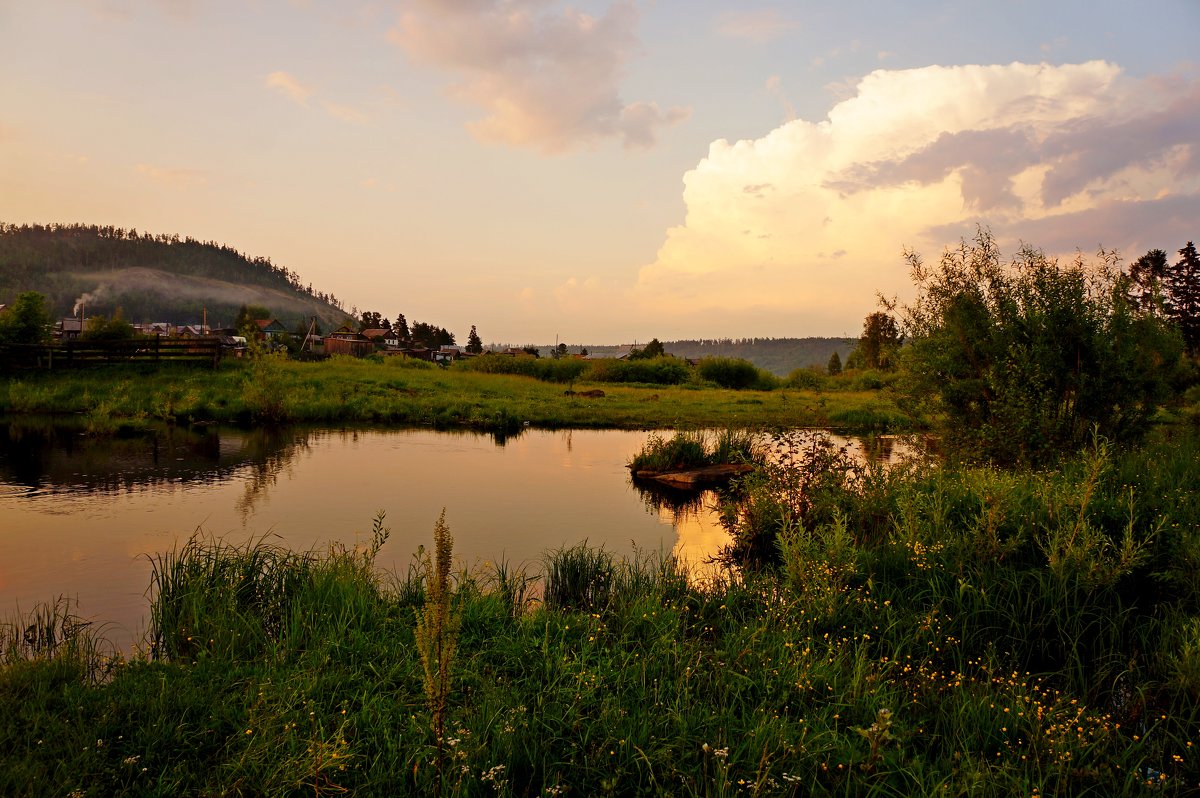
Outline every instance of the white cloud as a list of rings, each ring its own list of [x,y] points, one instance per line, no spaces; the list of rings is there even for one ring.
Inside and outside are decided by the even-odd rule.
[[[312,88],[302,83],[292,75],[284,71],[275,71],[265,77],[265,86],[283,93],[299,105],[306,106],[309,98],[314,92]]]
[[[601,139],[618,138],[628,147],[652,146],[658,129],[677,123],[687,117],[687,109],[673,108],[664,111],[652,102],[625,103],[618,94],[622,68],[638,46],[635,34],[637,12],[631,0],[617,0],[599,18],[568,7],[560,9],[557,0],[413,0],[406,5],[389,37],[416,61],[459,74],[462,80],[450,89],[456,99],[483,108],[487,116],[469,125],[473,134],[481,140],[557,153]]]
[[[1136,255],[1145,248],[1173,244],[1154,235],[1195,236],[1186,219],[1200,204],[1200,83],[1182,79],[1128,79],[1115,64],[1095,62],[1066,66],[1026,65],[938,67],[870,73],[820,122],[794,120],[753,141],[713,142],[707,157],[685,176],[686,221],[669,231],[655,261],[642,269],[636,291],[644,307],[680,319],[694,319],[744,334],[785,334],[787,329],[815,334],[854,333],[863,315],[873,309],[875,292],[904,293],[909,283],[899,255],[906,245],[932,256],[984,222],[1011,248],[1019,236],[1054,253],[1103,244]]]

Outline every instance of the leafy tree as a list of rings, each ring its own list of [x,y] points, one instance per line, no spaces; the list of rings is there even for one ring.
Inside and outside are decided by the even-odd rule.
[[[877,369],[888,369],[896,366],[896,356],[903,341],[897,322],[892,316],[884,312],[875,312],[868,315],[864,321],[863,332],[856,352],[860,354],[862,368]]]
[[[656,357],[660,357],[665,355],[665,349],[662,343],[656,338],[652,338],[644,347],[631,350],[628,360],[650,359]]]
[[[564,357],[568,354],[568,346],[564,343],[559,343],[556,347],[554,351],[554,356],[557,360]]]
[[[391,325],[391,329],[398,335],[401,340],[408,340],[412,336],[405,316],[402,313],[397,315],[395,322]]]
[[[828,375],[835,376],[841,373],[842,369],[842,365],[839,353],[835,350],[829,359],[827,366]]]
[[[1115,254],[1102,252],[1100,264],[1091,264],[1081,257],[1065,267],[1036,249],[1024,247],[1006,267],[990,233],[981,229],[973,241],[945,251],[938,266],[928,268],[916,253],[906,253],[919,294],[914,302],[902,310],[912,345],[906,357],[913,397],[930,401],[934,412],[944,420],[944,442],[959,453],[1001,464],[1039,464],[1081,447],[1093,431],[1116,441],[1135,438],[1143,432],[1179,361],[1180,338],[1163,319],[1136,313],[1128,301],[1126,282],[1117,271]]]
[[[1200,257],[1193,242],[1189,241],[1179,252],[1180,258],[1166,276],[1166,280],[1170,302],[1169,313],[1178,325],[1189,353],[1195,355],[1200,354]]]
[[[377,329],[391,329],[390,324],[379,312],[373,311],[364,311],[359,320],[360,330]]]
[[[483,353],[483,345],[481,340],[477,333],[475,325],[472,325],[468,336],[467,343],[465,348],[468,353],[479,354]]]
[[[411,330],[411,341],[416,345],[431,349],[435,349],[444,346],[451,346],[455,344],[455,336],[444,328],[418,321],[414,321]]]
[[[527,354],[531,355],[536,358],[540,358],[540,349],[537,347],[532,345],[528,345],[521,348]]]
[[[135,328],[124,317],[123,310],[118,308],[110,318],[99,314],[88,319],[86,327],[81,334],[81,339],[93,341],[123,341],[133,339],[137,334]]]
[[[585,347],[581,347],[580,353],[581,357],[587,357],[589,353],[587,348]]]
[[[257,305],[242,305],[236,318],[234,326],[239,332],[257,332],[257,328],[254,322],[258,320],[269,320],[272,316],[271,311],[265,307]]]
[[[0,313],[0,343],[19,344],[34,344],[45,343],[50,339],[53,322],[43,294],[31,291],[19,294],[13,304]]]

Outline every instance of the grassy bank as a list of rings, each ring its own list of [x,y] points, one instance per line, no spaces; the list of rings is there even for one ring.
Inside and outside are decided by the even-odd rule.
[[[371,558],[387,541],[383,526],[364,550],[301,554],[261,544],[237,548],[200,540],[156,560],[151,651],[140,661],[111,664],[63,606],[8,628],[0,674],[0,795],[202,794],[525,795],[1185,795],[1200,789],[1200,494],[1200,449],[1191,436],[1124,453],[1097,446],[1052,473],[928,467],[828,475],[833,458],[799,447],[734,511],[742,530],[776,537],[780,551],[775,565],[693,585],[668,558],[650,557],[628,563],[584,546],[548,555],[543,602],[530,603],[529,578],[509,565],[456,573],[438,603],[435,558],[419,561],[405,574],[380,574]],[[803,482],[814,488],[811,502],[791,506],[790,488]],[[449,678],[438,692],[439,662]]]
[[[873,389],[827,393],[809,389],[735,390],[689,385],[670,386],[603,383],[573,383],[574,395],[565,395],[564,385],[524,376],[438,369],[419,362],[391,359],[381,363],[343,358],[307,363],[267,358],[253,362],[226,362],[216,371],[182,368],[147,369],[114,367],[88,371],[23,374],[0,381],[0,414],[79,414],[97,431],[153,420],[247,423],[367,423],[502,430],[521,427],[634,428],[757,426],[822,426],[856,430],[911,427],[915,422],[898,408],[891,394]]]

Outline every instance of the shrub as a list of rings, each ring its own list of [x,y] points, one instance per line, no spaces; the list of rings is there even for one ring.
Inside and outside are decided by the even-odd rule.
[[[783,381],[783,386],[787,388],[806,390],[815,390],[825,388],[827,381],[825,375],[813,367],[809,366],[793,370]]]
[[[575,382],[589,366],[586,361],[575,359],[544,359],[529,355],[511,356],[488,353],[475,358],[459,361],[454,367],[460,370],[471,371],[482,373],[522,375],[549,382],[564,383]]]
[[[664,356],[649,359],[629,360],[604,359],[591,361],[584,375],[587,380],[599,382],[640,383],[667,385],[679,384],[685,382],[691,377],[692,369],[685,361],[669,356]]]
[[[945,443],[959,452],[999,464],[1038,464],[1078,450],[1094,430],[1115,441],[1133,440],[1142,434],[1158,400],[1164,396],[1183,347],[1178,335],[1157,315],[1135,311],[1126,297],[1127,280],[1117,273],[1115,255],[1102,252],[1098,266],[1079,258],[1065,266],[1026,246],[1006,267],[990,233],[980,230],[973,242],[945,252],[936,267],[926,267],[916,253],[907,253],[919,294],[914,303],[903,310],[912,345],[907,354],[914,397],[928,397],[944,421]]]
[[[701,360],[697,368],[698,375],[704,380],[714,383],[723,388],[739,390],[763,386],[774,387],[776,381],[773,375],[767,374],[751,363],[743,359],[722,357],[709,357]]]

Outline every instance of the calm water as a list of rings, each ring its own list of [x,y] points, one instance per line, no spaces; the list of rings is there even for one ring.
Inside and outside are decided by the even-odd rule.
[[[128,439],[95,440],[61,427],[9,426],[0,439],[0,618],[63,595],[78,601],[80,614],[105,625],[105,637],[125,648],[140,639],[147,613],[151,554],[167,551],[196,532],[238,543],[260,536],[297,550],[369,540],[373,516],[383,510],[392,533],[377,563],[404,572],[419,544],[430,545],[434,522],[444,507],[457,557],[469,565],[499,558],[537,566],[545,551],[586,540],[623,556],[637,550],[672,551],[690,563],[701,563],[729,540],[710,509],[680,513],[652,508],[632,486],[625,464],[642,446],[648,433],[623,431],[531,431],[502,441],[487,435],[406,430],[297,430],[169,429]]]

